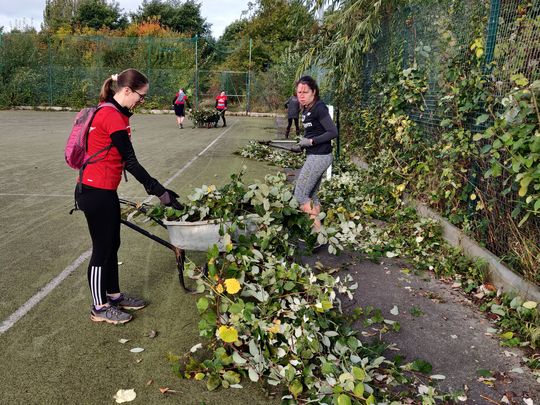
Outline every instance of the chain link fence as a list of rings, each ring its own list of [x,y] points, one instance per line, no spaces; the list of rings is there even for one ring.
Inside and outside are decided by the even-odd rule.
[[[494,121],[477,119],[488,112],[488,100],[502,99],[513,87],[512,77],[521,73],[529,82],[540,79],[540,1],[498,0],[442,0],[437,2],[423,1],[401,9],[384,20],[373,51],[365,56],[360,65],[360,101],[348,100],[353,105],[358,103],[361,109],[373,108],[380,104],[382,97],[377,77],[385,77],[395,64],[399,65],[397,70],[422,72],[427,88],[421,95],[422,101],[407,109],[407,116],[416,123],[427,142],[439,140],[451,120],[462,116],[461,127],[472,134],[483,132]],[[523,224],[519,225],[519,217],[513,212],[519,199],[517,192],[503,193],[509,177],[507,173],[495,178],[486,178],[482,174],[488,170],[489,162],[478,156],[469,162],[467,177],[469,193],[476,192],[490,208],[485,210],[476,210],[476,202],[466,201],[467,220],[476,224],[470,232],[490,250],[519,271],[526,267],[536,276],[535,282],[540,283],[540,217],[534,214]],[[472,52],[483,56],[482,85],[475,83],[467,87],[460,82],[456,61],[464,62]],[[460,97],[464,94],[449,94],[447,82],[454,72],[457,76],[450,79],[472,92],[477,91],[480,100],[487,100],[470,106],[462,105],[463,111],[451,111],[445,101],[450,97]],[[462,81],[469,79],[463,74]]]

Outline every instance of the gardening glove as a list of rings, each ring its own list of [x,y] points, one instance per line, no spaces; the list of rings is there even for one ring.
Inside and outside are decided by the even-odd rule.
[[[291,152],[296,153],[301,153],[302,151],[302,146],[301,148],[300,144],[297,144],[293,145],[290,149]]]
[[[303,137],[300,141],[298,145],[301,147],[305,148],[313,146],[312,145],[312,140],[308,138]]]
[[[179,199],[179,195],[173,191],[168,189],[166,189],[166,190],[159,198],[162,204],[173,208],[177,210],[181,210],[184,208],[182,204],[180,204],[177,200],[178,197]]]

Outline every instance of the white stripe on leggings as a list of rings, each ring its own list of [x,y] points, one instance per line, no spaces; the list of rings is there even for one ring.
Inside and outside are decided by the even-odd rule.
[[[90,285],[91,291],[94,303],[94,305],[103,305],[101,301],[100,289],[101,285],[101,266],[92,266],[90,280],[91,278]]]

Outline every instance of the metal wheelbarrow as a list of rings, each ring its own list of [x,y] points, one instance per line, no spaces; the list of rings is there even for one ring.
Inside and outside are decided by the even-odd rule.
[[[185,285],[184,270],[186,257],[185,250],[198,251],[206,251],[215,244],[220,252],[225,251],[224,236],[220,235],[220,230],[223,226],[227,227],[233,223],[214,220],[190,222],[162,220],[150,217],[155,222],[164,228],[168,231],[170,241],[167,241],[155,235],[127,219],[121,218],[121,223],[141,234],[172,250],[175,254],[179,280],[180,284],[186,292],[197,293]],[[237,237],[241,234],[246,235],[257,230],[258,226],[248,215],[245,228],[234,233]],[[132,207],[143,213],[148,212],[149,206],[145,204],[140,205],[124,199],[120,199],[121,204]]]

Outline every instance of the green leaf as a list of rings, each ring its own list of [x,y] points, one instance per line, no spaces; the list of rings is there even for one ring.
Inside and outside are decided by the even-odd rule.
[[[353,391],[354,395],[358,397],[363,397],[364,391],[364,384],[362,383],[358,383],[355,387]]]
[[[297,379],[296,379],[294,380],[293,380],[289,387],[289,390],[294,397],[297,398],[297,397],[303,390],[303,386],[301,382]]]
[[[344,394],[340,394],[337,400],[337,404],[340,405],[351,405],[352,403],[351,399],[348,395]]]
[[[487,378],[492,377],[492,372],[488,370],[484,369],[478,369],[476,372],[479,376]]]
[[[418,359],[411,363],[411,370],[414,371],[420,372],[424,374],[428,374],[431,373],[432,369],[432,365],[428,362],[424,360],[420,359]]]
[[[485,122],[489,119],[489,115],[487,114],[483,114],[479,116],[478,116],[476,120],[476,125],[479,125]]]
[[[198,311],[201,313],[205,311],[208,307],[209,306],[209,302],[207,298],[205,297],[201,297],[197,302],[196,306],[197,306]]]
[[[515,82],[516,84],[517,85],[521,87],[526,86],[527,86],[529,82],[528,80],[523,74],[519,73],[520,74],[515,74],[511,76],[511,80]]]
[[[364,381],[366,374],[364,370],[358,367],[353,367],[352,369],[352,373],[355,379],[355,380]]]
[[[376,403],[377,403],[375,398],[373,394],[372,394],[367,398],[366,403],[366,405],[376,405]]]
[[[214,374],[208,378],[208,379],[206,383],[207,389],[210,391],[212,391],[216,389],[221,385],[221,381],[220,377]]]

